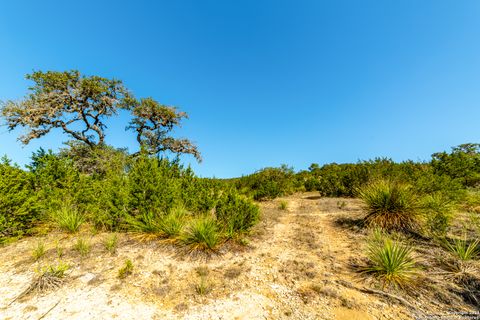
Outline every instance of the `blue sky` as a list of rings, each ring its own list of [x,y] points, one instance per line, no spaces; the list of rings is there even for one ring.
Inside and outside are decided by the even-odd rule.
[[[86,74],[119,78],[139,97],[151,96],[165,104],[176,105],[191,116],[176,134],[193,139],[202,151],[204,162],[199,164],[186,157],[200,176],[230,177],[249,173],[266,166],[276,166],[285,163],[304,170],[310,163],[353,162],[378,156],[387,156],[399,161],[407,159],[428,160],[431,154],[461,143],[480,141],[480,1],[319,1],[207,1],[17,1],[1,1],[0,8],[0,100],[21,98],[29,85],[23,76],[33,70],[60,70],[77,69]],[[65,137],[56,132],[25,147],[15,140],[18,132],[9,133],[0,127],[0,154],[6,154],[21,165],[27,163],[31,152],[40,147],[57,149]],[[107,143],[134,149],[134,137],[123,130],[128,119],[123,116],[109,125]]]

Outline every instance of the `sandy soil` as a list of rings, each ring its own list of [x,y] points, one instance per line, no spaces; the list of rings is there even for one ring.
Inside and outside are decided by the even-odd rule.
[[[72,236],[57,232],[41,237],[23,239],[0,249],[0,319],[237,319],[408,319],[419,318],[428,319],[434,314],[446,315],[442,319],[462,319],[458,312],[470,312],[470,320],[474,309],[460,300],[444,304],[429,291],[414,294],[398,293],[405,302],[360,289],[373,286],[362,279],[351,265],[362,262],[366,235],[350,223],[363,215],[360,203],[352,199],[323,199],[312,193],[295,195],[273,201],[261,203],[263,219],[245,246],[227,245],[214,256],[192,255],[179,252],[178,247],[157,241],[141,241],[132,235],[120,234],[117,252],[113,255],[107,252],[102,243],[107,234],[92,234],[87,230]],[[26,295],[21,295],[37,275],[36,269],[60,261],[71,265],[65,281],[59,288],[45,292],[32,292]],[[93,245],[88,256],[82,257],[72,248],[80,236]],[[124,279],[119,279],[117,274],[127,258],[134,263],[133,274]],[[35,263],[32,257],[32,251],[39,241],[46,244],[47,254]],[[283,200],[288,202],[288,210],[280,210],[278,203]],[[202,282],[202,278],[206,294],[199,294],[197,288]],[[59,259],[57,247],[63,248],[64,255]]]

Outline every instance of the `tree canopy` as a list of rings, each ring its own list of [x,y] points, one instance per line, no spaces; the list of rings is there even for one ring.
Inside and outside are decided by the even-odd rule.
[[[60,129],[73,140],[84,144],[91,148],[105,145],[106,129],[106,121],[117,114],[121,110],[130,111],[132,120],[126,128],[136,132],[139,145],[150,153],[156,154],[168,151],[177,154],[192,154],[198,161],[202,160],[196,146],[189,139],[177,139],[171,135],[174,128],[179,126],[187,114],[178,110],[174,107],[164,105],[151,98],[136,99],[120,80],[106,78],[98,76],[82,76],[78,70],[60,72],[54,71],[35,71],[25,77],[34,83],[29,89],[28,95],[19,101],[8,100],[0,105],[0,113],[5,120],[7,126],[10,131],[20,127],[25,129],[25,133],[19,137],[20,142],[26,144],[49,133],[54,129]]]

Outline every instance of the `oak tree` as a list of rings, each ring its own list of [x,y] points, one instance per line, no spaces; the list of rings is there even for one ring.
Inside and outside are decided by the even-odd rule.
[[[177,139],[172,136],[173,129],[180,124],[187,114],[178,110],[174,107],[163,105],[151,98],[136,99],[127,89],[120,80],[110,79],[97,76],[82,76],[79,71],[73,70],[63,72],[49,71],[45,72],[37,71],[25,77],[35,83],[29,89],[30,93],[23,99],[19,101],[8,100],[0,105],[0,113],[3,117],[9,130],[13,130],[19,127],[23,128],[27,131],[18,138],[22,143],[27,144],[32,140],[44,136],[54,129],[59,129],[72,138],[76,146],[84,145],[93,149],[102,148],[105,144],[105,138],[106,120],[115,115],[122,109],[131,112],[131,120],[127,128],[136,132],[136,138],[141,148],[152,154],[159,154],[165,152],[171,152],[177,154],[192,154],[197,160],[201,161],[200,153],[195,145],[187,139]]]
[[[26,129],[26,133],[18,138],[22,143],[27,144],[32,140],[48,134],[52,129],[59,128],[76,140],[81,141],[92,147],[92,146],[104,144],[105,138],[105,121],[108,117],[117,114],[118,109],[123,107],[125,100],[128,94],[121,81],[95,76],[81,76],[78,71],[55,72],[51,71],[45,72],[37,71],[25,76],[35,84],[29,88],[30,94],[20,101],[8,101],[2,105],[1,114],[5,118],[9,131],[21,126]]]
[[[183,118],[188,118],[187,114],[178,110],[174,107],[163,105],[151,98],[145,98],[135,102],[132,111],[133,117],[127,129],[135,131],[137,135],[136,140],[144,149],[150,153],[155,154],[161,153],[167,151],[178,154],[191,154],[199,161],[201,161],[201,156],[196,146],[187,139],[181,139],[173,138],[170,134],[174,128],[180,125]]]

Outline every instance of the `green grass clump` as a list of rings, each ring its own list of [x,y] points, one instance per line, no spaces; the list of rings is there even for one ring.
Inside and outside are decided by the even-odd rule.
[[[381,281],[384,287],[392,285],[393,286],[403,288],[412,284],[418,270],[413,255],[413,246],[405,245],[386,237],[379,237],[377,233],[374,239],[369,241],[367,255],[369,259],[369,265],[363,268],[361,272],[372,275]]]
[[[216,221],[212,217],[206,216],[195,219],[197,220],[192,221],[192,222],[182,238],[183,242],[188,245],[193,249],[204,250],[214,250],[219,243],[220,240],[219,233]]]
[[[277,207],[281,210],[287,210],[288,206],[288,202],[284,200],[282,200],[281,202],[280,200],[279,207]]]
[[[58,258],[62,258],[64,254],[64,250],[63,245],[62,247],[57,239],[56,243],[55,248],[57,255]]]
[[[444,243],[445,248],[454,256],[462,261],[469,261],[474,259],[480,255],[480,238],[473,241],[468,242],[465,236],[463,239],[454,239],[453,241],[449,241],[445,240]]]
[[[61,229],[70,233],[74,233],[78,231],[81,225],[84,223],[85,219],[83,215],[76,209],[68,206],[64,206],[57,210],[52,213],[52,217],[54,221]]]
[[[118,278],[123,279],[132,274],[133,273],[133,269],[134,267],[132,262],[130,259],[126,259],[128,260],[125,260],[124,266],[121,267],[118,272]]]
[[[86,257],[89,253],[91,249],[91,247],[90,243],[86,240],[82,238],[79,238],[76,243],[75,242],[74,248],[82,257]]]
[[[145,233],[159,233],[161,229],[160,230],[161,219],[160,215],[152,211],[148,211],[148,212],[138,216],[134,216],[128,215],[126,218],[126,223],[128,228],[136,232]]]
[[[371,226],[378,227],[387,230],[410,231],[417,229],[418,225],[418,210],[417,199],[410,186],[403,184],[383,180],[379,180],[365,186],[358,191],[358,195],[364,202],[367,208],[368,213],[364,219],[366,224]]]
[[[347,203],[344,201],[337,201],[337,208],[341,210],[342,210],[346,207]]]
[[[116,251],[118,242],[118,238],[117,234],[112,234],[110,235],[104,239],[103,243],[104,247],[109,253],[114,254]]]
[[[42,242],[38,242],[36,246],[33,250],[32,252],[32,256],[35,261],[37,261],[43,257],[46,253],[45,244]]]
[[[196,267],[196,272],[199,277],[200,277],[199,282],[195,284],[195,290],[197,294],[202,295],[208,294],[212,289],[212,286],[208,279],[209,269],[205,266],[201,266],[197,268]]]
[[[38,276],[34,278],[30,285],[24,293],[25,294],[34,291],[44,291],[54,289],[58,287],[63,283],[66,273],[70,266],[61,262],[56,265],[49,265],[38,270],[37,271]]]
[[[170,238],[174,238],[178,237],[181,233],[184,227],[185,223],[185,217],[187,214],[186,210],[182,208],[174,208],[170,213],[164,216],[161,220],[159,224],[159,230],[165,237]]]

